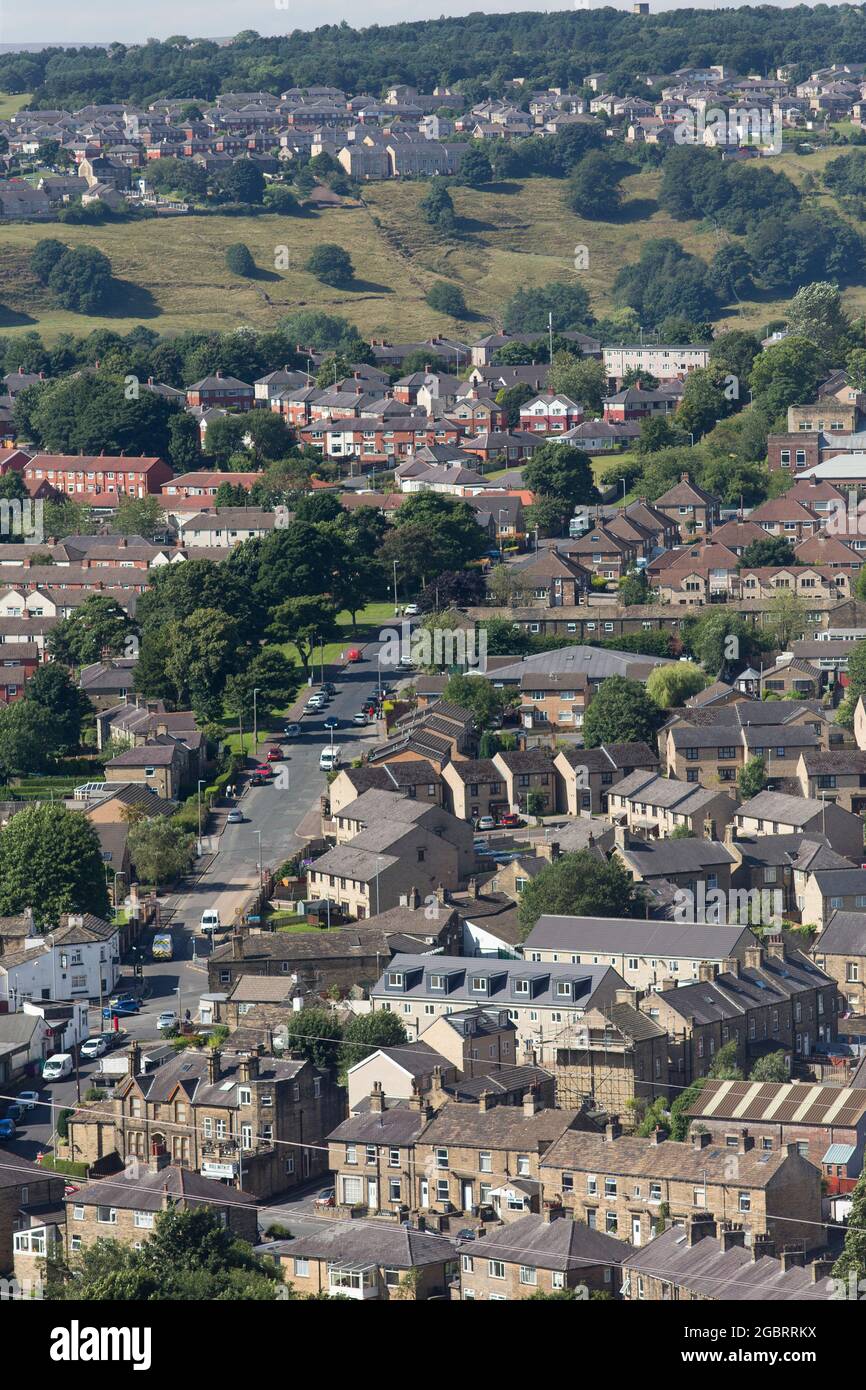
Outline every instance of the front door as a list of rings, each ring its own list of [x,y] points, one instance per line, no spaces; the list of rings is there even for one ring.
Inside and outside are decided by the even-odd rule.
[[[429,1181],[425,1178],[420,1180],[420,1206],[423,1208],[429,1208]]]
[[[368,1209],[374,1211],[378,1209],[378,1183],[376,1178],[367,1178],[367,1205]]]
[[[632,1217],[632,1244],[635,1246],[640,1246],[641,1242],[641,1221],[640,1217]]]
[[[471,1212],[474,1206],[473,1199],[473,1186],[471,1180],[464,1180],[462,1184],[462,1208],[464,1212]]]

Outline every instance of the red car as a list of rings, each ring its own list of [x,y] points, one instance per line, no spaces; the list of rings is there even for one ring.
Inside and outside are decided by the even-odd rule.
[[[508,828],[516,828],[522,826],[523,822],[520,816],[515,813],[507,813],[500,816],[497,823],[499,827]]]
[[[350,663],[359,663],[362,659],[362,654],[360,650],[355,648],[350,648],[346,654],[346,660]]]
[[[273,770],[267,762],[258,766],[254,770],[254,774],[262,777],[269,778],[273,777]]]
[[[268,763],[279,761],[282,761],[284,757],[282,750],[276,746],[271,746],[266,755]]]

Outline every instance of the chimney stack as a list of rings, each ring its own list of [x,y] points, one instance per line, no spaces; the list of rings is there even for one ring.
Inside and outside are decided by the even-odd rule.
[[[745,1230],[741,1227],[726,1226],[721,1228],[719,1232],[719,1242],[721,1251],[725,1252],[735,1247],[745,1247]]]
[[[657,1146],[665,1142],[667,1135],[665,1130],[660,1126],[656,1126],[653,1131],[650,1137],[650,1141],[652,1144]]]
[[[703,1237],[716,1235],[716,1224],[711,1213],[699,1213],[689,1217],[686,1222],[686,1241],[688,1248],[693,1248]]]
[[[752,1245],[752,1263],[763,1257],[772,1258],[775,1253],[775,1243],[773,1237],[768,1233],[758,1233],[753,1236]]]
[[[787,1272],[790,1268],[805,1266],[805,1247],[801,1244],[796,1246],[789,1246],[782,1249],[780,1257],[783,1272]]]
[[[492,1099],[490,1093],[487,1091],[483,1091],[479,1097],[478,1106],[479,1113],[487,1113],[492,1107]]]
[[[743,1156],[754,1148],[754,1138],[749,1134],[748,1130],[743,1130],[738,1138],[737,1153]]]
[[[711,1135],[707,1130],[703,1129],[692,1133],[691,1138],[693,1148],[700,1149],[708,1147],[711,1141]]]
[[[615,1003],[628,1005],[637,1010],[638,1002],[638,990],[629,988],[620,988],[615,991]]]
[[[385,1109],[385,1099],[382,1084],[377,1081],[373,1085],[370,1097],[370,1113],[383,1113]]]
[[[740,973],[740,960],[735,957],[725,958],[722,964],[722,973],[731,975],[738,978]]]
[[[525,1118],[529,1118],[535,1115],[540,1108],[538,1094],[538,1088],[534,1086],[526,1091],[523,1098],[523,1113]]]
[[[605,1127],[605,1141],[612,1142],[621,1136],[622,1130],[618,1115],[611,1115]]]
[[[239,1074],[241,1082],[248,1083],[259,1076],[259,1060],[258,1055],[252,1054],[241,1058],[239,1065]]]
[[[219,1049],[213,1049],[210,1053],[207,1059],[207,1067],[208,1081],[210,1085],[214,1085],[220,1079],[221,1073],[221,1053]]]
[[[764,949],[760,946],[751,946],[744,948],[745,968],[757,970],[762,968],[764,957]]]
[[[827,1259],[819,1259],[814,1261],[808,1266],[810,1275],[811,1282],[815,1284],[828,1277],[831,1273],[835,1261]]]
[[[243,959],[242,938],[241,933],[237,932],[232,935],[232,959],[238,961]]]
[[[129,1074],[134,1076],[141,1073],[141,1048],[140,1043],[136,1041],[131,1046],[128,1059]]]
[[[703,961],[699,965],[699,982],[711,983],[716,979],[718,972],[718,967],[716,963]]]

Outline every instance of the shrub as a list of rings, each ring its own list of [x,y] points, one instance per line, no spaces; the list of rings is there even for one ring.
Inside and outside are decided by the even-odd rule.
[[[229,270],[236,275],[247,277],[253,277],[256,272],[255,262],[249,249],[244,243],[238,242],[230,245],[226,251],[226,263]]]

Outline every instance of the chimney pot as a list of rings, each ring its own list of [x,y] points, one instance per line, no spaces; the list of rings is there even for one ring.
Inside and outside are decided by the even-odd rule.
[[[370,1097],[370,1112],[382,1114],[385,1109],[385,1101],[383,1089],[381,1082],[376,1081],[373,1086]]]
[[[524,1093],[523,1106],[524,1117],[528,1118],[534,1115],[538,1112],[539,1108],[538,1092],[537,1087],[532,1087]]]
[[[605,1127],[605,1141],[612,1142],[621,1136],[622,1130],[618,1115],[611,1115]]]

